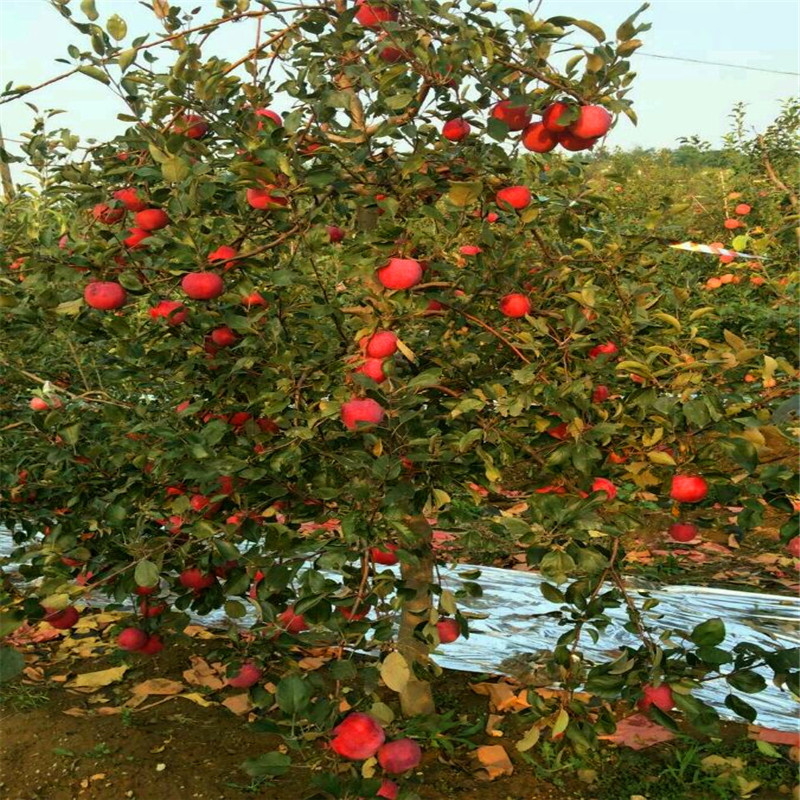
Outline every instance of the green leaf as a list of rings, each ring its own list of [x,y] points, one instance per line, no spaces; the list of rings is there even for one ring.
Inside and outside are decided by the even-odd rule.
[[[163,177],[166,182],[177,183],[181,181],[190,174],[190,167],[187,161],[179,157],[173,157],[165,161],[161,164],[161,168]]]
[[[59,434],[68,445],[75,446],[79,440],[81,428],[81,423],[76,423],[60,430]]]
[[[415,95],[410,92],[402,92],[390,97],[386,100],[386,106],[393,110],[397,110],[404,109],[413,99]]]
[[[117,58],[117,62],[120,68],[123,72],[127,70],[135,60],[137,55],[137,52],[135,48],[129,48],[120,53]]]
[[[106,85],[110,85],[110,79],[100,68],[89,65],[84,65],[78,68],[79,72],[88,76]]]
[[[401,692],[408,683],[411,678],[411,670],[409,665],[405,658],[397,651],[392,651],[384,660],[381,665],[380,673],[382,679],[389,689],[396,692]]]
[[[766,682],[763,676],[752,670],[742,670],[726,676],[726,681],[734,688],[745,693],[752,694],[763,691],[766,687]]]
[[[482,181],[472,181],[470,182],[451,182],[449,186],[448,198],[452,204],[458,207],[464,207],[476,201],[482,192],[483,186]]]
[[[0,683],[8,681],[18,676],[22,671],[25,663],[22,654],[12,647],[0,646]]]
[[[91,22],[98,19],[99,15],[96,9],[95,0],[82,0],[80,6],[81,10]]]
[[[241,765],[241,769],[254,779],[264,778],[269,776],[278,777],[286,774],[291,764],[291,757],[287,754],[274,751],[248,759]]]
[[[757,714],[756,709],[733,694],[728,694],[724,701],[726,706],[739,716],[751,723],[755,721]]]
[[[606,39],[606,35],[603,29],[591,22],[586,20],[573,20],[572,24],[582,29],[591,35],[601,43],[603,43]]]
[[[311,690],[307,683],[299,676],[295,675],[291,675],[281,680],[277,687],[276,700],[280,709],[285,713],[292,716],[296,716],[307,709],[311,696]]]
[[[693,630],[690,638],[692,642],[699,646],[711,647],[720,644],[724,639],[726,634],[724,622],[719,618],[714,618],[697,625]]]
[[[145,587],[151,587],[155,586],[159,583],[160,571],[156,564],[148,560],[144,560],[138,563],[134,571],[134,578],[138,586]]]
[[[115,13],[108,20],[106,26],[107,30],[116,41],[120,41],[125,38],[127,31],[127,25],[124,19]]]

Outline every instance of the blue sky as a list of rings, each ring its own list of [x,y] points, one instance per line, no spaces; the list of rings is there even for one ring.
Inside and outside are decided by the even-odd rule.
[[[728,128],[728,116],[735,101],[743,100],[748,106],[748,123],[761,129],[775,117],[781,100],[798,93],[798,77],[634,56],[633,63],[639,75],[632,95],[640,122],[638,128],[622,119],[607,143],[625,148],[674,146],[678,137],[697,134],[717,145]],[[798,31],[800,27],[800,5],[794,0],[656,0],[641,18],[654,26],[642,36],[645,44],[640,52],[708,60],[798,73]],[[66,69],[53,59],[67,56],[66,49],[71,42],[82,46],[81,37],[43,0],[0,0],[0,83],[36,84]],[[124,128],[115,115],[125,109],[111,91],[88,77],[76,76],[25,98],[42,108],[60,108],[68,111],[53,121],[84,137],[107,138]],[[640,5],[640,0],[543,0],[539,16],[567,15],[593,20],[612,35],[619,23]],[[114,12],[128,21],[129,39],[146,31],[155,18],[136,0],[95,0],[101,23]],[[226,26],[212,37],[214,52],[230,58],[243,54],[255,39],[255,23],[248,21]],[[29,128],[33,113],[21,100],[0,107],[0,123],[7,139],[12,140]],[[202,6],[213,17],[214,0],[186,0],[184,8]],[[526,7],[524,0],[499,0],[499,7]],[[85,21],[74,0],[75,18]]]

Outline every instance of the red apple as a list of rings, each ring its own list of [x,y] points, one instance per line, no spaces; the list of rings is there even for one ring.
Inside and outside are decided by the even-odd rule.
[[[247,689],[258,683],[261,678],[263,673],[261,669],[252,662],[244,662],[237,673],[226,680],[227,685],[239,689]]]
[[[450,141],[459,142],[468,137],[472,126],[463,118],[457,118],[447,121],[444,125],[442,131],[443,136]]]
[[[672,693],[670,687],[666,684],[662,684],[657,687],[647,684],[643,686],[643,697],[639,700],[637,704],[640,710],[647,711],[654,705],[662,711],[667,712],[674,708],[674,702]]]
[[[211,340],[219,347],[226,347],[234,345],[239,340],[237,335],[227,324],[214,329],[210,335]]]
[[[694,540],[698,534],[698,530],[695,525],[686,523],[673,523],[668,530],[669,537],[675,541],[684,543]]]
[[[227,271],[236,265],[236,262],[228,259],[234,259],[238,254],[236,250],[232,247],[223,245],[218,248],[209,254],[207,259],[209,263],[224,262],[222,265],[223,270]]]
[[[724,220],[724,227],[729,230],[734,230],[740,227],[743,227],[743,223],[739,220],[733,218]]]
[[[694,503],[702,501],[708,495],[708,485],[704,478],[699,476],[687,475],[675,475],[672,479],[670,497],[679,502]]]
[[[590,359],[595,359],[602,355],[612,356],[618,352],[618,348],[614,342],[610,341],[596,346],[590,350],[588,355]]]
[[[477,255],[483,252],[482,248],[476,245],[464,245],[459,248],[459,252],[464,255],[472,256]]]
[[[496,104],[491,111],[491,116],[505,123],[508,127],[510,131],[518,131],[522,130],[530,123],[531,115],[527,107],[523,105],[516,105],[512,106],[509,100],[503,100]]]
[[[521,141],[524,147],[530,151],[540,153],[545,153],[554,149],[558,143],[558,139],[554,134],[547,130],[542,122],[538,122],[530,125],[525,128],[522,134]]]
[[[385,734],[383,728],[377,720],[368,714],[360,712],[352,712],[340,724],[333,729],[335,736],[331,743],[331,749],[339,755],[350,760],[365,760],[374,756],[385,740]]]
[[[49,410],[51,407],[49,403],[42,398],[38,397],[33,397],[29,402],[29,406],[33,411],[40,412]]]
[[[185,275],[181,281],[181,286],[184,291],[191,299],[202,300],[209,300],[219,297],[224,291],[224,284],[221,277],[215,273],[207,272],[193,272]]]
[[[372,547],[370,551],[372,559],[375,563],[389,566],[397,564],[399,559],[396,553],[398,546],[392,543],[386,543],[383,547]]]
[[[456,619],[448,618],[436,623],[439,639],[441,644],[447,644],[452,642],[460,637],[460,627]]]
[[[383,420],[384,414],[384,410],[381,405],[374,400],[369,398],[363,399],[354,398],[342,404],[341,409],[341,419],[345,426],[350,430],[356,430],[360,424],[365,423],[372,425],[378,424]]]
[[[204,573],[198,568],[189,568],[180,573],[179,577],[179,581],[182,586],[193,590],[197,592],[201,591],[210,587],[215,583],[215,579],[213,575]]]
[[[593,148],[598,139],[584,139],[575,135],[571,130],[558,134],[558,143],[565,149],[569,151],[580,151]]]
[[[288,205],[289,200],[286,196],[272,194],[272,191],[277,188],[274,184],[264,184],[262,188],[251,188],[246,191],[246,199],[248,204],[253,208],[261,210],[277,207],[284,207]]]
[[[153,605],[149,604],[147,600],[143,599],[139,604],[139,612],[141,617],[148,618],[158,616],[166,610],[166,606],[164,603],[160,603]]]
[[[397,20],[398,14],[396,10],[383,4],[378,3],[374,4],[368,3],[363,0],[356,0],[356,4],[358,9],[355,15],[355,20],[365,27],[370,28],[376,28],[381,27],[384,22]]]
[[[158,591],[158,586],[144,587],[146,586],[138,586],[134,588],[134,593],[138,596],[144,597],[152,595]]]
[[[254,291],[242,298],[242,304],[248,309],[255,307],[267,307],[268,304],[265,298],[258,292]]]
[[[75,625],[79,618],[79,613],[74,607],[69,606],[61,610],[54,610],[45,608],[46,613],[44,620],[54,628],[62,630],[71,628]]]
[[[384,46],[378,53],[378,57],[383,61],[389,63],[397,63],[406,57],[405,51],[396,47],[390,46]]]
[[[604,492],[607,496],[608,501],[614,500],[617,494],[617,489],[613,483],[607,479],[601,477],[594,480],[591,487],[592,492]]]
[[[118,283],[109,281],[96,281],[88,284],[84,290],[84,300],[90,307],[101,310],[111,310],[121,308],[125,303],[127,298],[126,293],[122,286]]]
[[[345,231],[339,227],[334,225],[329,225],[331,226],[327,226],[327,231],[330,243],[338,243],[342,241],[345,237]]]
[[[128,627],[121,632],[117,638],[117,644],[119,648],[128,651],[139,651],[147,642],[148,638],[148,634],[144,631],[140,629],[132,627]]]
[[[170,224],[170,220],[167,214],[161,209],[146,209],[137,213],[134,218],[136,226],[142,230],[147,231],[152,231],[161,229]]]
[[[800,558],[800,536],[796,536],[789,540],[786,546],[786,549],[793,558]]]
[[[151,634],[148,638],[146,643],[138,650],[139,653],[145,655],[154,655],[163,650],[164,645],[161,637],[157,634]]]
[[[562,440],[566,439],[568,435],[568,424],[565,422],[561,422],[560,424],[551,428],[547,430],[548,435],[555,439]]]
[[[288,606],[285,610],[278,615],[277,619],[282,629],[291,634],[297,634],[309,628],[302,615],[297,615],[294,610],[294,606]]]
[[[264,117],[272,121],[276,126],[281,127],[283,126],[283,121],[280,115],[276,111],[265,108],[260,108],[255,111],[256,116]],[[260,119],[257,126],[259,130],[263,129],[264,124]]]
[[[395,782],[383,777],[381,785],[376,795],[377,798],[383,798],[383,800],[397,800],[399,793],[399,787]]]
[[[422,277],[422,268],[420,263],[414,259],[390,258],[387,264],[376,271],[376,276],[378,280],[385,288],[395,290],[409,289],[419,283]]]
[[[365,352],[368,357],[378,359],[390,357],[397,351],[397,336],[391,331],[382,330],[375,333],[371,336],[366,344]]]
[[[137,212],[147,209],[147,202],[140,198],[136,188],[130,187],[118,190],[113,193],[114,198],[120,202],[128,211]]]
[[[367,358],[362,366],[361,366],[355,371],[368,377],[377,383],[382,383],[387,377],[383,369],[383,360],[379,358]]]
[[[607,386],[600,384],[595,387],[592,394],[592,401],[598,404],[603,402],[608,399],[609,395],[609,390]]]
[[[498,221],[499,215],[495,212],[491,211],[487,213],[485,218],[488,223],[494,223]]]
[[[496,196],[497,205],[504,209],[511,208],[517,210],[521,210],[527,207],[531,201],[531,193],[527,186],[516,185],[516,186],[507,187],[499,191]]]
[[[570,123],[560,125],[558,121],[563,115],[571,107],[567,104],[559,101],[550,104],[545,110],[542,115],[542,124],[546,131],[555,134],[565,132],[570,125]]]
[[[743,216],[749,214],[751,210],[751,206],[745,203],[740,203],[735,207],[734,212],[739,215]]]
[[[125,208],[111,208],[105,203],[95,204],[92,210],[92,215],[94,219],[106,225],[111,225],[121,220],[125,214]]]
[[[122,241],[128,249],[134,249],[140,246],[143,241],[151,236],[149,232],[139,227],[130,228],[129,230],[130,235]]]
[[[186,114],[177,118],[173,124],[172,128],[173,132],[191,139],[197,139],[201,138],[207,133],[209,126],[207,122],[201,116],[194,114]]]
[[[384,771],[391,774],[398,774],[403,773],[418,766],[421,760],[422,752],[418,744],[413,739],[405,738],[386,743],[380,747],[377,754],[378,760]]]
[[[176,326],[184,322],[188,315],[188,311],[182,303],[177,301],[161,300],[156,306],[149,309],[149,314],[152,319],[165,318],[170,326]]]
[[[530,300],[526,295],[518,293],[510,293],[501,298],[499,306],[501,313],[510,318],[519,318],[524,316],[530,312],[532,308],[532,304]]]
[[[569,132],[574,136],[586,140],[596,139],[606,135],[612,123],[612,115],[601,105],[586,105],[580,107],[577,120],[569,126]]]

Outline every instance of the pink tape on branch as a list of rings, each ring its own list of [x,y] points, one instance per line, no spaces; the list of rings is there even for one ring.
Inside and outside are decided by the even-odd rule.
[[[742,258],[765,260],[765,257],[751,254],[742,253],[734,250],[726,249],[721,247],[691,242],[678,243],[670,246],[671,248],[693,252],[703,253],[721,256],[730,256]]]

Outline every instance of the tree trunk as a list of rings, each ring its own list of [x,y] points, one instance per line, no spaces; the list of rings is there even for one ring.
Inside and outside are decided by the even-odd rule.
[[[403,563],[401,567],[401,576],[407,588],[415,590],[415,595],[404,602],[402,609],[398,639],[398,650],[410,665],[417,663],[427,664],[429,657],[429,650],[427,644],[414,636],[414,629],[422,622],[429,618],[431,606],[431,597],[430,586],[433,580],[434,560],[432,546],[432,528],[422,516],[408,519],[408,525],[417,536],[417,546],[415,550],[420,562],[416,565]],[[435,707],[430,682],[417,680],[413,678],[399,694],[402,714],[406,716],[435,713]]]

